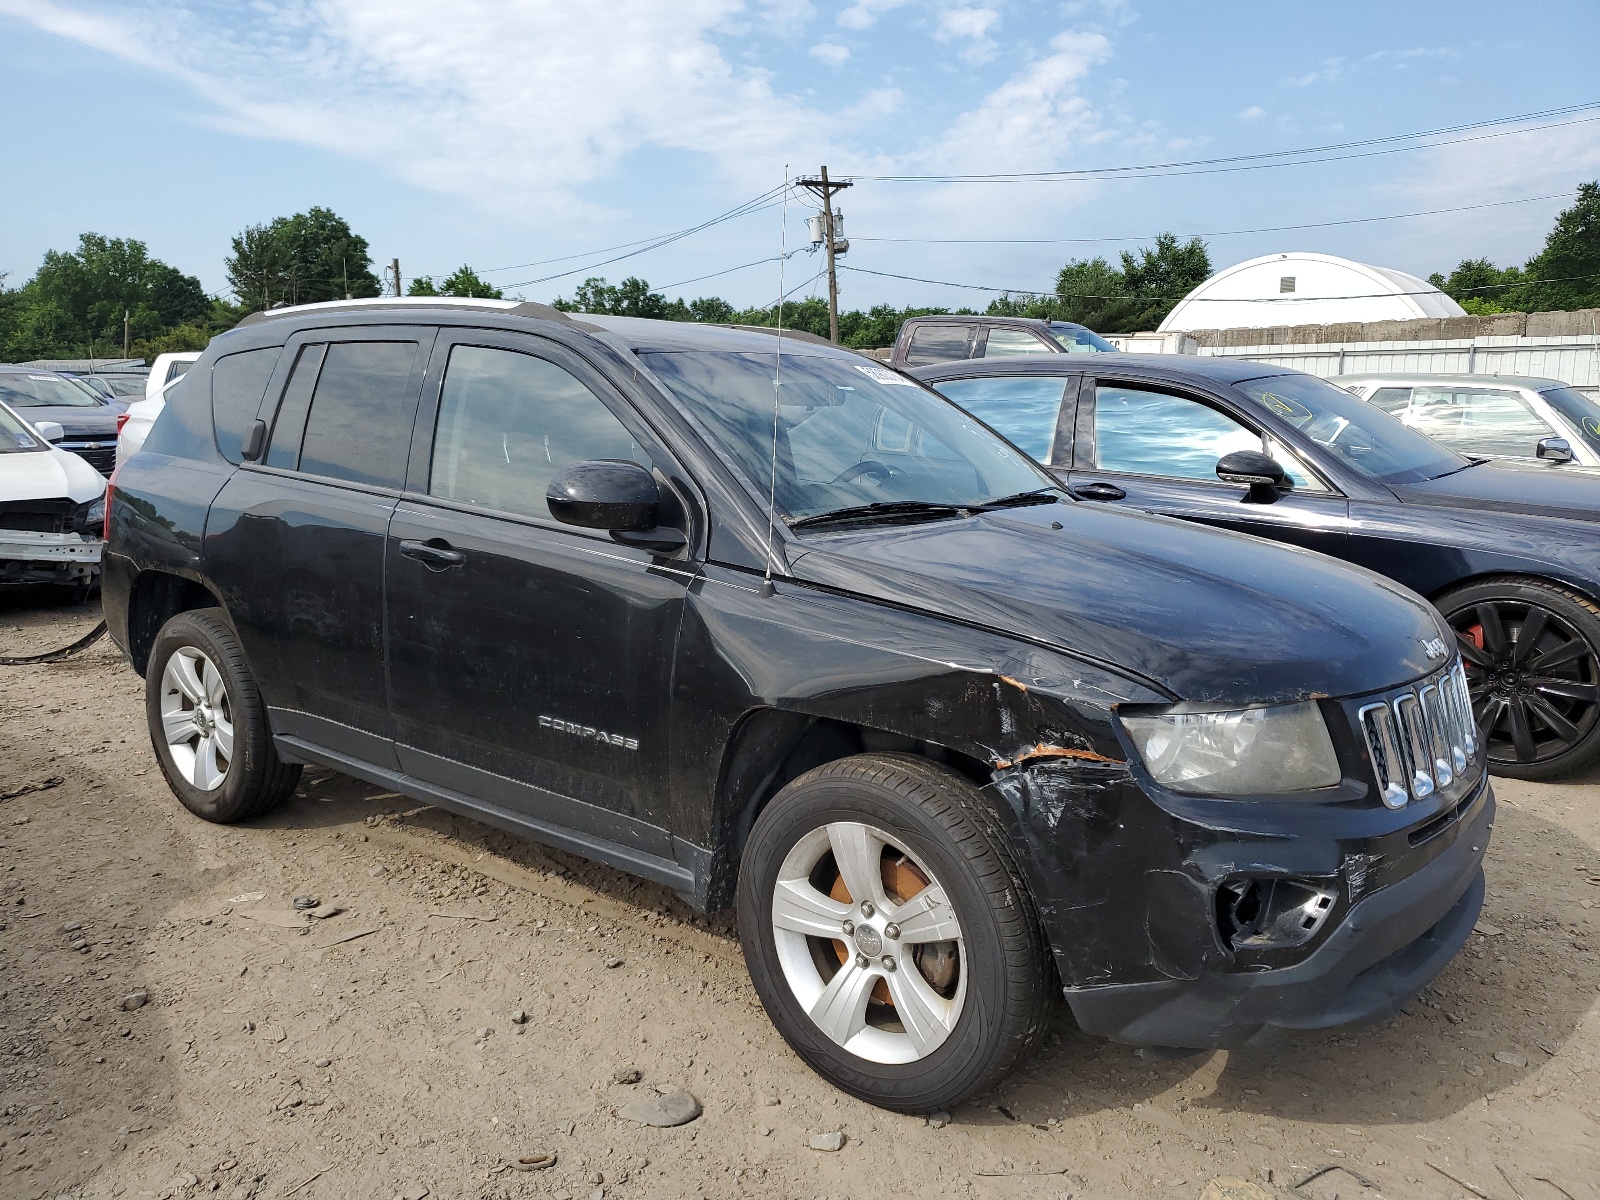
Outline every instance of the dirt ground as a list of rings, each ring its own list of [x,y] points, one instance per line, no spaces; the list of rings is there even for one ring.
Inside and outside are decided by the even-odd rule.
[[[192,818],[165,789],[146,737],[141,682],[107,641],[67,662],[0,671],[0,1197],[475,1197],[971,1197],[997,1200],[1198,1197],[1217,1176],[1252,1181],[1237,1197],[1600,1199],[1596,916],[1600,898],[1600,772],[1552,786],[1502,781],[1486,912],[1470,947],[1426,994],[1385,1027],[1248,1054],[1219,1052],[1160,1064],[1078,1033],[1063,1008],[1046,1047],[998,1092],[958,1109],[949,1125],[878,1111],[828,1088],[787,1049],[758,1006],[727,917],[696,918],[671,893],[331,773],[309,771],[295,800],[266,819],[227,829]],[[0,599],[0,656],[65,644],[96,616],[20,594]],[[654,1130],[620,1118],[615,1110],[658,1084],[689,1088],[705,1111],[688,1126]],[[344,909],[322,921],[294,913],[297,895]],[[848,1139],[838,1153],[809,1149],[810,1135],[841,1129]],[[545,1152],[558,1156],[553,1168],[525,1173],[513,1161]],[[1298,1180],[1325,1165],[1336,1168],[1294,1192]]]

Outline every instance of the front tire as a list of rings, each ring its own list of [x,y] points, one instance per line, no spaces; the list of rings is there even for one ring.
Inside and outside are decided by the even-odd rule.
[[[971,783],[943,767],[908,755],[870,754],[825,763],[786,785],[757,819],[743,853],[738,894],[739,931],[753,983],[779,1033],[812,1068],[835,1085],[873,1104],[906,1113],[941,1110],[997,1085],[1042,1037],[1051,1010],[1054,978],[1034,905],[995,819]]]
[[[1474,715],[1484,736],[1490,772],[1498,775],[1529,780],[1549,779],[1578,769],[1600,756],[1600,608],[1583,596],[1544,580],[1505,577],[1467,585],[1439,598],[1437,606],[1453,629],[1465,666]]]
[[[280,761],[272,744],[265,707],[238,641],[220,608],[186,611],[169,619],[155,638],[146,672],[147,720],[155,754],[171,790],[190,811],[211,822],[232,823],[253,817],[281,803],[294,790],[303,768]]]

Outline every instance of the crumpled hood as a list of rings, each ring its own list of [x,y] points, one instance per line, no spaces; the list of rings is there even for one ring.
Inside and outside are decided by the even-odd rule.
[[[1404,501],[1572,519],[1593,522],[1600,521],[1600,470],[1571,464],[1558,466],[1495,459],[1425,482],[1395,486],[1393,490]]]
[[[1068,503],[994,512],[963,519],[812,535],[790,557],[795,578],[969,622],[1080,654],[1150,680],[1183,700],[1219,704],[1280,703],[1321,696],[1343,697],[1390,687],[1442,667],[1444,658],[1427,654],[1425,642],[1453,646],[1433,608],[1395,582],[1320,554],[1194,524],[1088,504]]]
[[[20,452],[0,454],[0,502],[66,498],[80,504],[97,498],[105,489],[106,481],[95,469],[76,455],[57,450],[45,452]]]

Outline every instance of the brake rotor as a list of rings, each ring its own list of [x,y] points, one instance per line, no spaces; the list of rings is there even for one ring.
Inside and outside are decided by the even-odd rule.
[[[929,886],[930,881],[909,858],[901,855],[893,859],[880,859],[881,878],[887,895],[898,904],[903,904]],[[843,903],[854,904],[841,873],[836,878],[829,893],[830,898]],[[880,979],[875,985],[870,1000],[893,1008],[893,1002],[885,980]],[[850,947],[843,941],[835,940],[833,946],[841,964],[848,962],[852,954]]]

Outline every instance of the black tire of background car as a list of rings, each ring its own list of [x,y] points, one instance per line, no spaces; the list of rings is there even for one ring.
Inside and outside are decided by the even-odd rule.
[[[227,825],[259,815],[278,805],[294,791],[303,767],[280,761],[273,746],[265,707],[244,654],[221,608],[185,611],[168,620],[157,635],[146,672],[146,711],[153,749],[170,788],[189,811],[209,821]],[[193,646],[206,654],[224,675],[233,719],[235,752],[223,783],[211,793],[196,788],[178,773],[162,731],[160,704],[162,679],[169,657],[182,646]]]
[[[50,663],[63,660],[85,650],[101,639],[107,632],[107,624],[102,620],[85,635],[67,646],[37,655],[0,657],[0,665],[12,666]]]
[[[1589,648],[1587,671],[1600,674],[1600,607],[1583,596],[1551,581],[1524,577],[1501,577],[1470,583],[1438,598],[1436,605],[1456,632],[1459,648],[1465,632],[1474,625],[1478,606],[1506,604],[1518,609],[1527,606],[1543,610],[1573,631]],[[1564,750],[1526,762],[1518,762],[1513,749],[1505,743],[1503,732],[1488,740],[1490,774],[1520,779],[1543,780],[1569,773],[1600,757],[1600,703],[1590,702],[1585,712],[1574,711],[1581,736]],[[1470,648],[1463,648],[1470,688],[1478,693],[1484,673],[1471,662]],[[1600,678],[1587,681],[1600,687]]]
[[[908,754],[864,754],[826,763],[789,782],[759,815],[744,850],[738,888],[738,927],[751,978],[775,1027],[800,1057],[831,1083],[870,1103],[900,1112],[923,1113],[945,1109],[997,1085],[1031,1052],[1045,1034],[1056,994],[1055,973],[1033,901],[993,812],[970,782],[945,768]],[[863,821],[893,833],[940,881],[964,930],[968,995],[949,1039],[924,1059],[904,1066],[870,1062],[844,1050],[818,1028],[793,995],[777,956],[770,910],[778,871],[791,848],[808,832],[832,821]]]

